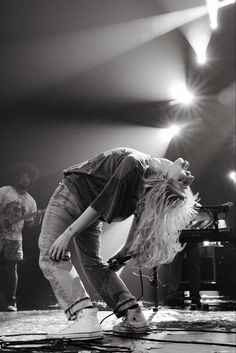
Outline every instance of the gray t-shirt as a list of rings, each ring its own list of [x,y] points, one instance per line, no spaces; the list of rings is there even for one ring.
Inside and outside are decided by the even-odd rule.
[[[90,206],[101,214],[100,219],[108,223],[115,221],[122,221],[135,213],[137,202],[143,187],[143,177],[150,169],[149,163],[153,158],[148,155],[130,148],[117,148],[106,152],[100,153],[94,157],[80,164],[70,167],[64,171],[65,181],[71,191],[78,193],[80,200],[85,208]]]

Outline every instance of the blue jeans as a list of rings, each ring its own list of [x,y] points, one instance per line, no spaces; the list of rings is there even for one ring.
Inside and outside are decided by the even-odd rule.
[[[91,299],[86,291],[76,270],[71,261],[54,261],[49,258],[49,250],[56,238],[63,233],[65,229],[79,217],[83,210],[81,203],[76,192],[70,191],[64,181],[59,184],[49,202],[43,221],[39,242],[40,254],[39,265],[45,276],[49,281],[56,297],[61,307],[70,320],[79,310],[92,305]],[[117,317],[123,316],[124,312],[130,307],[137,304],[136,300],[132,295],[126,286],[114,271],[110,270],[107,265],[103,263],[100,254],[100,241],[102,230],[102,222],[96,221],[85,230],[75,236],[75,242],[80,252],[82,265],[88,279],[109,307],[114,310]]]

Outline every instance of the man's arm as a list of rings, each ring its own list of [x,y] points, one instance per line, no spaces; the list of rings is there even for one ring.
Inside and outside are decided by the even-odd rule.
[[[49,251],[50,256],[52,260],[54,260],[59,261],[59,260],[64,258],[65,254],[68,249],[69,243],[76,233],[80,233],[81,232],[85,229],[92,223],[97,220],[100,214],[91,207],[89,206],[67,229],[56,239]]]
[[[25,227],[28,228],[32,228],[40,224],[42,220],[42,213],[40,216],[40,212],[37,209],[37,205],[35,200],[30,196],[28,203],[28,206],[29,208],[27,213],[29,214],[34,214],[30,217],[25,219],[24,224]],[[27,216],[27,214],[26,213],[26,218]],[[39,212],[38,214],[36,213]]]

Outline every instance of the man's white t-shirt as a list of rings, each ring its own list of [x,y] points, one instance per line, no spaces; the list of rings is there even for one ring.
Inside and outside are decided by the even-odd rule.
[[[9,228],[1,227],[1,225],[5,220],[10,222],[15,220],[19,217],[25,216],[29,214],[33,213],[37,211],[37,206],[35,201],[33,197],[28,193],[22,195],[17,192],[14,187],[10,186],[4,186],[0,188],[0,237],[4,237],[5,239],[14,240],[22,240],[22,230],[24,226],[24,222],[31,219],[22,220],[14,224]]]

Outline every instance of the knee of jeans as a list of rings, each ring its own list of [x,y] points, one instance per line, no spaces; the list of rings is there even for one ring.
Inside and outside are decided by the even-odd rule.
[[[39,266],[45,276],[47,277],[47,275],[50,271],[51,266],[50,265],[50,261],[49,257],[45,256],[40,256],[39,259]]]
[[[96,269],[101,268],[105,266],[102,261],[102,259],[98,257],[99,258],[94,258],[87,256],[82,258],[82,262],[83,268],[87,271],[94,271]]]

